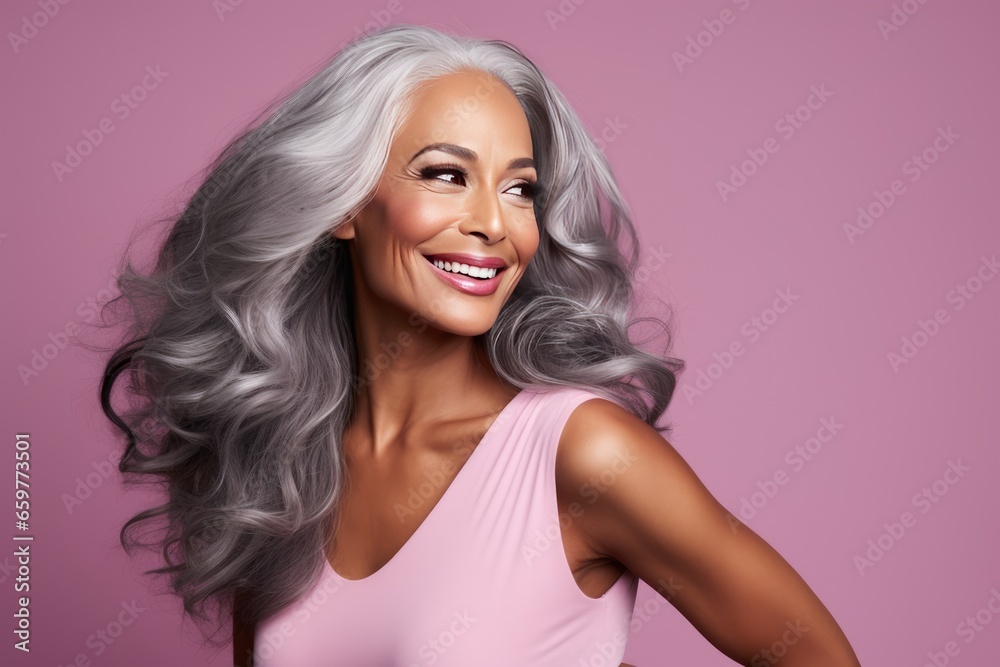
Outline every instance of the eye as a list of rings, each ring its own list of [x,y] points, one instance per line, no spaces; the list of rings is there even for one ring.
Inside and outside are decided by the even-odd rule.
[[[512,189],[520,189],[522,193],[515,195],[528,200],[533,200],[537,195],[539,187],[537,181],[529,180],[528,180],[513,184]]]
[[[468,173],[462,168],[457,165],[449,164],[424,167],[420,171],[420,176],[425,179],[440,180],[447,183],[452,183],[458,185],[464,185]],[[443,175],[456,177],[456,180],[446,180],[438,177]]]
[[[418,171],[422,179],[437,180],[465,187],[468,174],[466,170],[458,165],[449,163],[424,167]],[[520,189],[520,193],[515,192],[515,196],[532,202],[536,197],[540,187],[536,180],[525,180],[514,184],[508,191]]]

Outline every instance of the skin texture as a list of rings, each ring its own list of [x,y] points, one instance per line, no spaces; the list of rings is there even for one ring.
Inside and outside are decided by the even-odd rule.
[[[363,361],[379,354],[383,345],[399,344],[399,355],[359,390],[355,417],[343,435],[347,482],[327,556],[334,570],[347,579],[364,579],[386,565],[434,508],[496,416],[518,391],[499,379],[473,337],[489,330],[537,250],[538,230],[526,181],[536,179],[535,169],[523,161],[511,168],[511,160],[533,157],[529,125],[513,93],[481,72],[458,72],[423,85],[414,108],[390,148],[389,160],[373,200],[332,234],[349,242],[356,289],[355,335]],[[612,402],[593,398],[573,411],[561,437],[556,459],[559,512],[575,519],[560,524],[567,561],[582,593],[600,598],[628,568],[667,599],[718,649],[741,664],[844,666],[859,664],[837,623],[796,572],[763,540],[725,511],[661,434]],[[454,252],[501,257],[507,264],[495,293],[486,297],[466,294],[443,282],[423,255]],[[435,496],[402,521],[392,508],[431,471],[446,475]],[[234,622],[236,666],[252,652],[253,628]],[[412,158],[424,146],[442,142],[474,150],[477,160],[434,149]],[[784,645],[785,657],[766,659],[775,642]],[[445,162],[459,166],[466,175],[440,168]],[[786,622],[805,630],[799,637],[790,632]],[[397,496],[386,496],[383,489],[399,489]]]

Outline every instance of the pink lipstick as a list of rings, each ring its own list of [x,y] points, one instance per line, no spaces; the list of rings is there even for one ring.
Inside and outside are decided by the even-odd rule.
[[[507,265],[501,258],[469,255],[456,253],[444,253],[425,256],[433,271],[445,282],[459,290],[469,294],[480,296],[487,296],[493,294],[499,286],[500,277]],[[468,272],[485,275],[495,274],[491,277],[479,277],[472,275],[468,275]],[[437,267],[435,263],[443,265]]]

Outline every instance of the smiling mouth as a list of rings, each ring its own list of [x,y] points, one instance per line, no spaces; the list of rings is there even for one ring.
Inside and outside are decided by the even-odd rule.
[[[433,256],[425,256],[425,259],[438,269],[448,273],[466,276],[479,280],[488,280],[494,278],[505,270],[507,266],[489,267],[482,267],[456,261],[451,261],[443,260]]]

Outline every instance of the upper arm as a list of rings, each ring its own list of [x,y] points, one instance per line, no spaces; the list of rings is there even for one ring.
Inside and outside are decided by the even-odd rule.
[[[736,518],[716,500],[673,446],[657,431],[612,401],[598,399],[585,401],[572,412],[564,428],[557,452],[557,485],[562,496],[583,506],[576,524],[593,550],[617,560],[667,599],[718,649],[741,664],[749,664],[778,642],[787,654],[780,664],[859,665],[838,624],[800,576],[771,546]]]

